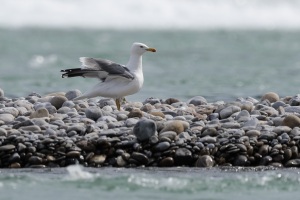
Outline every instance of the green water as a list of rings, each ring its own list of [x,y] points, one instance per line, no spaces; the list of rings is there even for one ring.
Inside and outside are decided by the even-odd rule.
[[[145,80],[143,88],[140,92],[128,98],[133,101],[142,101],[149,97],[165,98],[174,97],[184,100],[194,96],[200,95],[205,97],[209,100],[231,100],[237,97],[258,97],[266,92],[272,91],[276,92],[282,96],[298,94],[300,81],[298,74],[300,69],[300,31],[264,31],[222,30],[200,31],[182,30],[172,31],[154,30],[128,31],[122,30],[60,29],[22,28],[16,29],[3,27],[0,31],[0,58],[1,62],[0,69],[0,87],[5,90],[6,96],[14,97],[25,96],[32,92],[43,94],[59,91],[68,91],[74,89],[86,90],[98,82],[94,80],[80,78],[66,79],[61,78],[60,69],[81,66],[77,58],[84,56],[106,58],[123,64],[127,64],[131,44],[136,41],[142,42],[159,50],[154,54],[147,53],[143,57],[143,65]]]
[[[0,177],[0,196],[1,200],[15,200],[20,199],[21,195],[23,200],[38,199],[42,199],[46,200],[55,199],[66,200],[71,199],[75,200],[84,199],[130,199],[134,200],[143,199],[202,199],[217,200],[236,199],[251,200],[256,198],[265,199],[280,200],[284,198],[289,199],[295,199],[299,196],[300,178],[298,169],[245,168],[216,168],[210,169],[188,168],[148,168],[128,169],[106,168],[97,169],[89,168],[81,168],[78,166],[71,166],[66,169],[39,169],[1,170]]]

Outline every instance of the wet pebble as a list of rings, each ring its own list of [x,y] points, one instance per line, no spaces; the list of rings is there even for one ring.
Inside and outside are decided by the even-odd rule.
[[[212,167],[214,166],[214,162],[211,156],[207,155],[202,155],[204,156],[201,156],[197,159],[196,164],[195,166],[198,167]]]

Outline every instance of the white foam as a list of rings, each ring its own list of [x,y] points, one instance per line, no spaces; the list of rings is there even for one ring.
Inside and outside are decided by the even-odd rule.
[[[66,168],[69,174],[68,175],[66,178],[68,180],[77,180],[88,179],[92,179],[93,177],[94,176],[90,173],[86,171],[84,171],[82,166],[78,165],[71,165]]]
[[[140,175],[132,175],[129,177],[127,181],[130,183],[132,183],[142,187],[159,189],[160,188],[164,188],[169,190],[184,189],[188,184],[188,180],[184,179],[181,179],[172,177],[154,178],[148,175],[142,174],[138,174]]]
[[[145,29],[167,29],[171,28],[184,29],[213,29],[218,28],[241,29],[265,28],[270,29],[276,28],[291,29],[300,29],[300,1],[290,0],[162,0],[102,0],[25,0],[2,0],[0,8],[0,26],[11,27],[36,26],[51,27],[67,27],[130,29],[136,28]]]

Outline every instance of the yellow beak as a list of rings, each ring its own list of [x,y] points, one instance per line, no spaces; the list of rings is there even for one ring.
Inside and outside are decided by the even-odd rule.
[[[156,49],[154,48],[148,48],[146,49],[147,51],[156,52]]]

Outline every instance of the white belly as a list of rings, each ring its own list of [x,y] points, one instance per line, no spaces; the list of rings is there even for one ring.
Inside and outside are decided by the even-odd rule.
[[[137,93],[141,88],[143,84],[143,80],[144,79],[140,80],[136,77],[135,79],[131,80],[130,80],[123,78],[113,78],[104,82],[99,83],[93,87],[93,88],[82,95],[82,98],[90,98],[100,96],[105,97],[116,98],[114,99],[119,98]]]

